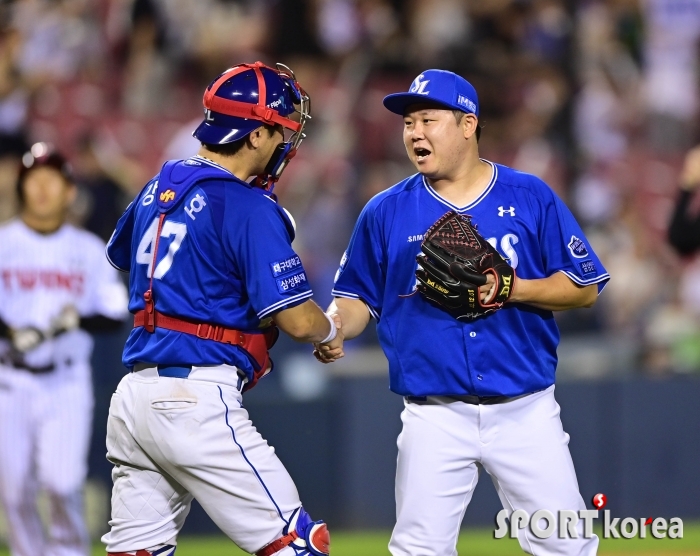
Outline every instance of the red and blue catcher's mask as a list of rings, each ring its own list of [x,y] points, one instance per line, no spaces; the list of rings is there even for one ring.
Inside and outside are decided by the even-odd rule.
[[[298,83],[292,71],[282,64],[277,64],[276,70],[259,62],[252,64],[242,64],[226,70],[206,88],[203,99],[205,118],[192,135],[203,143],[216,145],[230,143],[244,138],[263,123],[271,125],[281,125],[292,133],[290,138],[279,145],[267,165],[264,174],[257,178],[256,185],[271,191],[275,183],[305,137],[303,130],[310,117],[310,98]],[[295,121],[288,116],[299,112],[299,122]]]

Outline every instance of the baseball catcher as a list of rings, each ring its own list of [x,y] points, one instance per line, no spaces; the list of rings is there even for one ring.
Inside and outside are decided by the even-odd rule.
[[[468,215],[462,215],[450,210],[428,229],[421,245],[421,253],[417,256],[418,266],[416,273],[418,281],[417,289],[426,298],[459,319],[474,319],[500,309],[512,294],[515,272],[492,245],[482,237]],[[496,282],[485,300],[480,297],[479,287],[487,284],[489,273]]]

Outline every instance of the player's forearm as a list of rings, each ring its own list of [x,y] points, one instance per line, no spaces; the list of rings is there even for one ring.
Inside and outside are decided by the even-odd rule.
[[[558,272],[549,277],[541,279],[529,279],[516,278],[514,290],[509,302],[517,302],[527,304],[545,310],[557,311],[583,307],[591,307],[597,299],[597,285],[583,286],[578,286],[563,273]]]
[[[362,301],[357,299],[341,298],[336,298],[331,304],[326,312],[330,314],[337,313],[340,317],[342,325],[341,328],[345,339],[350,339],[354,338],[363,332],[367,325],[370,319],[370,314],[366,304]]]
[[[311,343],[320,342],[327,338],[330,334],[331,326],[328,318],[317,304],[310,300],[308,300],[303,303],[294,307],[278,312],[274,317],[275,322],[280,329],[299,342],[306,342]]]

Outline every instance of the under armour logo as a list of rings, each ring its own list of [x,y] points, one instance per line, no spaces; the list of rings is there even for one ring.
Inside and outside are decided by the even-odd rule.
[[[506,213],[513,217],[515,216],[515,208],[511,206],[507,210],[502,207],[504,206],[499,206],[498,209],[498,213],[499,217],[503,217]]]
[[[410,89],[409,90],[410,93],[414,93],[418,94],[425,95],[429,94],[429,91],[425,91],[425,88],[430,81],[431,80],[422,80],[424,76],[421,74],[414,80]]]

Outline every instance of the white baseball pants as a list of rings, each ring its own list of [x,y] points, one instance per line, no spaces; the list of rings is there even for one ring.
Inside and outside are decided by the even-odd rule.
[[[553,386],[543,391],[500,404],[472,405],[442,397],[428,397],[427,402],[406,402],[402,414],[403,428],[398,440],[399,451],[396,480],[397,521],[389,546],[392,556],[455,556],[460,525],[478,480],[478,463],[490,474],[504,508],[510,512],[523,508],[530,516],[537,510],[546,509],[557,515],[557,510],[585,510],[568,447],[569,436],[563,431]],[[557,530],[548,540],[535,537],[527,527],[519,530],[519,542],[524,552],[540,556],[550,555],[587,556],[597,554],[598,538],[583,539],[583,523],[579,520],[578,539],[559,539]]]
[[[112,500],[111,531],[102,537],[108,552],[124,552],[150,548],[162,544],[174,544],[189,511],[192,499],[196,498],[218,527],[242,549],[252,553],[280,537],[289,517],[301,504],[294,482],[272,449],[256,430],[243,407],[235,366],[194,367],[187,379],[160,377],[154,367],[125,375],[111,400],[107,434],[108,459],[114,463]],[[288,547],[276,554],[282,556],[295,553]]]
[[[27,371],[0,366],[0,500],[8,522],[10,548],[12,556],[86,556],[89,552],[89,538],[83,515],[83,487],[87,472],[87,460],[92,419],[93,401],[89,367],[75,365],[70,370],[61,369],[42,375],[34,375]],[[50,522],[47,534],[44,533],[37,506],[37,495],[40,490],[46,492],[50,505]]]

